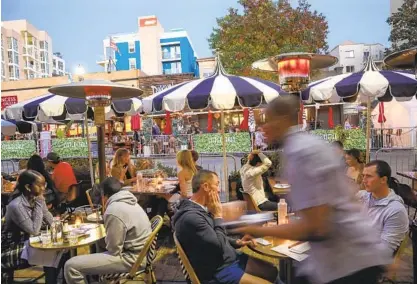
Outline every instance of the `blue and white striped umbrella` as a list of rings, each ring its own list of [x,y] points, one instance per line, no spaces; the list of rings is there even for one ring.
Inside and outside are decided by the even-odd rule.
[[[49,93],[10,106],[5,109],[4,114],[6,119],[12,119],[17,121],[24,120],[34,120],[49,123],[54,123],[58,120],[63,120],[68,119],[75,120],[79,120],[83,119],[83,116],[86,112],[90,118],[93,114],[92,109],[87,106],[85,99],[70,98]],[[127,99],[113,100],[112,105],[109,107],[105,108],[106,118],[109,119],[113,116],[120,114],[135,115],[141,111],[142,104],[140,98]]]
[[[15,134],[17,130],[17,128],[15,124],[11,122],[1,119],[1,133],[6,136],[11,136]]]
[[[263,104],[268,103],[278,96],[286,93],[280,86],[272,82],[257,78],[253,78],[230,75],[226,73],[219,59],[217,55],[215,71],[212,75],[206,78],[181,83],[170,88],[147,97],[142,100],[144,113],[149,113],[163,111],[163,110],[173,112],[181,111],[186,108],[193,109],[204,109],[210,106],[219,110],[226,110],[234,108],[237,104],[243,107],[257,107]]]
[[[305,101],[325,101],[336,95],[345,100],[353,101],[359,97],[359,101],[366,101],[367,98],[376,98],[380,101],[386,102],[390,101],[394,98],[398,101],[406,101],[410,100],[417,95],[417,81],[413,73],[385,70],[379,70],[370,58],[366,64],[363,70],[359,72],[339,75],[330,77],[314,82],[310,83],[306,89],[302,91],[302,99]]]

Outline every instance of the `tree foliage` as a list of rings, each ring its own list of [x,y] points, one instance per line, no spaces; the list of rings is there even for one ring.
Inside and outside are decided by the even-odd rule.
[[[326,18],[320,13],[312,9],[307,0],[298,0],[298,7],[292,7],[288,0],[275,1],[269,0],[238,0],[243,9],[229,8],[227,15],[217,19],[217,24],[208,40],[211,48],[220,52],[222,61],[228,72],[238,75],[259,77],[270,80],[277,80],[277,75],[272,73],[253,70],[251,66],[253,62],[266,57],[277,55],[281,53],[302,51],[307,52],[322,53],[327,52],[328,47],[327,43],[328,27]]]
[[[387,23],[391,25],[391,31],[389,39],[391,41],[392,45],[391,49],[387,52],[393,52],[402,50],[417,46],[417,0],[405,0],[403,4],[396,13],[394,13],[387,19]]]

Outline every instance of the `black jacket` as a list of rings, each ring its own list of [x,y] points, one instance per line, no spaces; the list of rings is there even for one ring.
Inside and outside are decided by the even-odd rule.
[[[237,243],[227,236],[224,227],[221,225],[224,219],[213,219],[211,215],[203,208],[199,205],[187,199],[180,201],[177,212],[173,217],[173,224],[176,235],[179,241],[190,261],[200,281],[208,281],[212,279],[215,274],[223,268],[231,264],[236,261],[237,257],[234,247]]]

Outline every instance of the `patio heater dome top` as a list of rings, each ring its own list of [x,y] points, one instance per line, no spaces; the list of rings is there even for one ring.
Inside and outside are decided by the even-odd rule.
[[[63,96],[68,97],[84,99],[89,99],[88,95],[100,96],[100,92],[102,92],[101,97],[106,96],[106,97],[110,96],[110,99],[126,99],[135,97],[139,97],[144,92],[139,88],[130,86],[116,83],[106,80],[82,80],[84,81],[74,82],[67,84],[51,87],[48,91],[54,94]]]
[[[417,68],[417,46],[415,46],[415,47],[397,52],[391,54],[385,57],[383,61],[387,65],[391,67],[403,69],[412,68],[414,67]]]
[[[314,70],[315,69],[320,69],[327,68],[337,63],[338,61],[337,57],[329,55],[311,53],[297,52],[290,53],[286,53],[270,57],[263,59],[257,61],[252,64],[252,68],[264,71],[274,72],[278,72],[278,62],[283,60],[292,58],[309,59],[310,61],[310,69]]]

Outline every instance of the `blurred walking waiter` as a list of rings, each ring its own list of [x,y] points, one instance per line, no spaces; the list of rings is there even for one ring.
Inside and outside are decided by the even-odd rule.
[[[256,236],[273,236],[285,239],[309,241],[311,248],[308,259],[301,263],[298,274],[304,277],[304,283],[325,283],[340,284],[344,283],[367,284],[376,284],[384,266],[392,260],[390,252],[385,248],[365,213],[361,213],[361,205],[355,201],[353,194],[336,151],[332,150],[332,146],[319,138],[299,131],[300,127],[297,123],[297,115],[299,107],[299,98],[292,96],[280,96],[269,104],[266,113],[266,122],[263,128],[268,142],[282,141],[286,177],[291,186],[290,205],[301,218],[298,222],[272,227],[248,227],[238,230]]]

